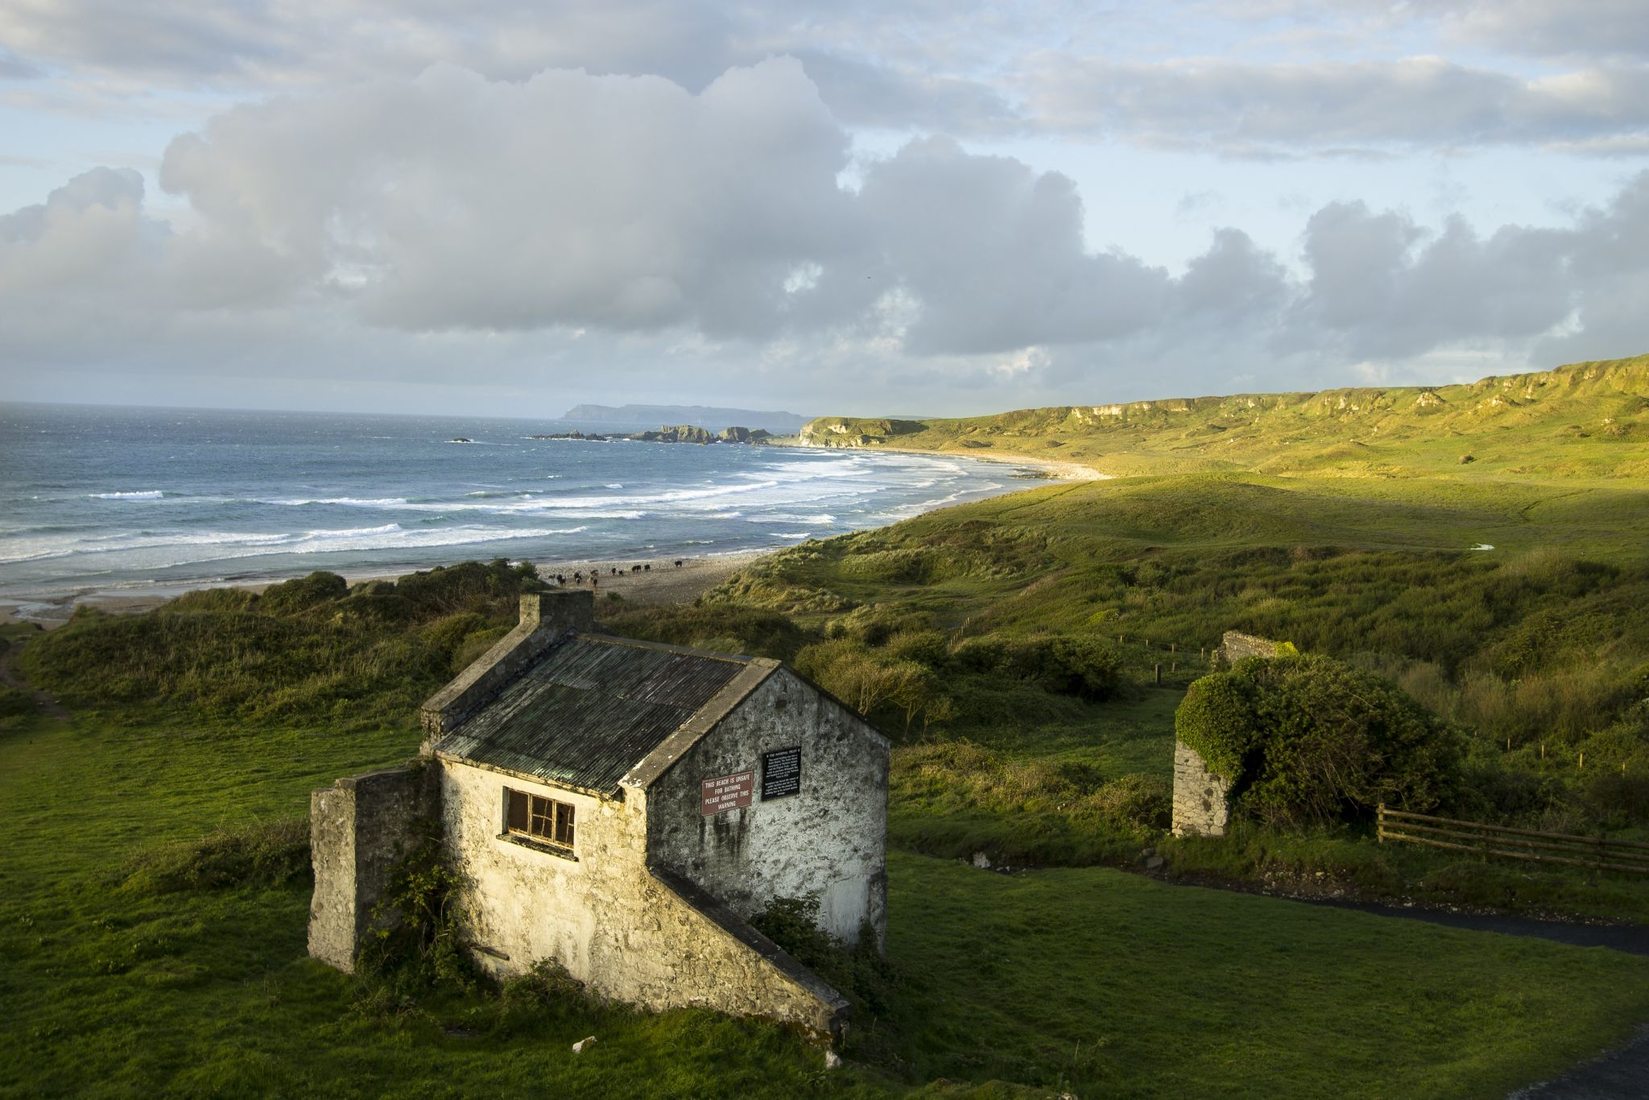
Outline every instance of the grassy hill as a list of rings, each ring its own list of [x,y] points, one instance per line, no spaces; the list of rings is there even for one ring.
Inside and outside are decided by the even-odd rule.
[[[1574,364],[1550,371],[1488,378],[1467,384],[1422,388],[1354,388],[1305,393],[1178,398],[1108,405],[1051,407],[969,418],[917,420],[818,418],[805,425],[800,437],[810,445],[901,448],[988,454],[1018,454],[1086,463],[1114,475],[1227,471],[1288,475],[1392,477],[1401,474],[1448,472],[1469,464],[1475,477],[1497,474],[1533,478],[1641,478],[1649,476],[1649,355],[1630,359]]]

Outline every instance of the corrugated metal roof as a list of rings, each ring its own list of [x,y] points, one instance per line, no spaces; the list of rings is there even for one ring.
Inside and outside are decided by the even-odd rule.
[[[613,790],[625,774],[701,708],[746,666],[748,660],[579,636],[554,646],[475,716],[440,740],[437,752],[570,786],[600,792]]]

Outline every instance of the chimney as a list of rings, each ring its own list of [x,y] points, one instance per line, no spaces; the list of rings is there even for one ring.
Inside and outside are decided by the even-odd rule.
[[[585,590],[551,590],[542,592],[521,594],[520,599],[520,625],[546,631],[557,637],[568,632],[584,633],[593,630],[593,593]]]

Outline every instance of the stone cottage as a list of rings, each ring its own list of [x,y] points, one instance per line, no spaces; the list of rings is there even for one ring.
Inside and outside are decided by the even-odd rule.
[[[622,639],[593,632],[591,592],[556,591],[522,596],[520,625],[421,708],[426,740],[416,764],[341,780],[311,797],[315,885],[309,929],[310,954],[347,972],[395,865],[433,828],[465,883],[461,904],[468,946],[481,967],[503,978],[551,958],[600,994],[654,1008],[694,1005],[785,1020],[818,1031],[837,1031],[846,1007],[842,997],[747,923],[777,898],[816,897],[821,928],[844,941],[884,936],[888,742],[853,712],[776,661]]]

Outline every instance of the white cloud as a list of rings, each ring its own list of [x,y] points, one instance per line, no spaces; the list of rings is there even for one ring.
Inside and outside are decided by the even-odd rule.
[[[504,329],[580,323],[620,329],[690,324],[716,335],[761,335],[779,327],[792,305],[784,283],[799,264],[828,261],[842,245],[848,198],[834,183],[847,158],[847,141],[794,61],[773,61],[727,73],[696,96],[665,80],[547,72],[522,83],[492,82],[447,66],[410,81],[383,81],[324,98],[280,100],[231,112],[167,150],[162,185],[185,196],[213,229],[279,255],[310,279],[356,297],[364,316],[379,324],[410,329]]]
[[[1357,363],[1390,370],[1483,352],[1629,354],[1649,346],[1649,172],[1630,179],[1613,200],[1548,227],[1423,224],[1407,213],[1344,200],[1301,212],[1300,277],[1238,227],[1219,228],[1178,277],[1120,251],[1092,251],[1084,242],[1085,205],[1070,179],[1005,156],[977,155],[950,138],[919,138],[863,165],[856,191],[839,186],[850,140],[796,60],[778,59],[724,73],[695,95],[670,81],[559,71],[499,82],[454,67],[232,109],[170,147],[160,179],[189,209],[174,225],[152,213],[136,172],[103,168],[74,178],[45,201],[0,218],[0,360],[13,375],[56,367],[151,371],[161,377],[377,378],[425,384],[480,360],[500,385],[578,387],[591,377],[652,388],[683,372],[703,395],[761,385],[791,393],[860,395],[872,411],[933,409],[952,390],[989,405],[1223,389],[1237,373],[1283,389],[1325,383]],[[1012,378],[1013,396],[983,397]]]

